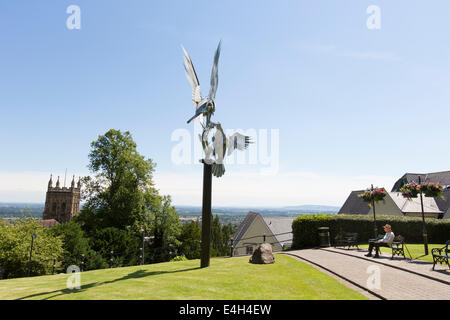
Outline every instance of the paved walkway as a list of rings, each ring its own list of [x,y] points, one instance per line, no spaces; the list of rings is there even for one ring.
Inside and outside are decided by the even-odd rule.
[[[366,250],[326,248],[322,249],[311,249],[291,251],[286,253],[313,265],[319,269],[324,268],[331,275],[340,280],[349,281],[361,291],[365,291],[366,296],[392,300],[450,300],[450,274],[446,265],[436,265],[436,271],[431,270],[433,264],[423,261],[414,260],[413,263],[403,259],[390,260],[390,255],[383,253],[382,257],[378,259],[364,257]]]

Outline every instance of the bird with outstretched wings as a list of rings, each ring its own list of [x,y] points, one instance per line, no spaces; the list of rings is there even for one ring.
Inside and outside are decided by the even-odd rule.
[[[184,55],[184,65],[187,77],[192,89],[192,103],[196,108],[194,116],[187,121],[189,123],[196,118],[201,117],[200,123],[203,127],[203,133],[199,136],[205,155],[204,163],[212,166],[212,172],[215,177],[220,177],[226,172],[223,163],[224,157],[232,154],[234,150],[245,150],[252,143],[250,137],[239,133],[235,133],[228,137],[225,134],[220,123],[211,122],[211,117],[215,111],[215,99],[218,86],[218,65],[221,47],[220,41],[215,53],[213,65],[211,73],[210,88],[208,97],[203,98],[201,94],[200,84],[192,61],[186,50],[182,47]],[[206,117],[206,124],[203,123],[203,117]]]

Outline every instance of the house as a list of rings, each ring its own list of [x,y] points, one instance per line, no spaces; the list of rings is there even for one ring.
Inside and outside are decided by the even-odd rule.
[[[436,173],[420,174],[406,173],[399,179],[395,183],[392,189],[384,199],[376,204],[375,210],[377,215],[388,215],[403,216],[422,217],[421,203],[420,198],[416,198],[409,200],[403,197],[400,192],[401,187],[405,184],[413,182],[418,183],[419,175],[422,182],[433,182],[438,183],[444,187],[443,195],[444,199],[439,197],[431,198],[423,196],[424,215],[425,217],[441,219],[450,219],[450,171],[445,171]],[[338,213],[341,214],[350,214],[373,215],[373,208],[369,207],[370,206],[357,196],[365,191],[363,189],[358,191],[352,191]]]
[[[233,236],[233,256],[244,255],[248,255],[252,254],[259,244],[266,242],[271,244],[274,252],[281,251],[285,248],[290,247],[292,243],[292,223],[295,218],[281,218],[277,217],[263,218],[258,212],[249,212]]]
[[[409,216],[416,217],[421,217],[421,203],[419,198],[409,200],[405,198],[398,192],[388,192],[387,196],[383,200],[376,203],[375,210],[377,215]],[[369,215],[373,215],[373,208],[357,196],[365,191],[353,191],[351,193],[342,207],[337,214],[348,214]],[[439,218],[443,215],[443,211],[441,211],[434,198],[423,197],[424,209],[424,213],[425,217]]]

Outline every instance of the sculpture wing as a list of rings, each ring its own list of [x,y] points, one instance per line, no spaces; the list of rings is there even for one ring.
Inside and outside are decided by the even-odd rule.
[[[227,143],[228,155],[232,154],[234,150],[245,150],[249,145],[252,142],[249,136],[246,136],[242,134],[238,133],[235,133],[229,137]]]
[[[209,97],[211,100],[215,100],[216,93],[218,85],[218,65],[220,54],[221,46],[221,42],[219,42],[215,55],[211,75]]]
[[[198,107],[202,99],[199,81],[193,65],[192,61],[183,46],[182,45],[182,49],[184,54],[184,65],[186,73],[187,78],[192,88],[192,97],[193,105]]]
[[[215,156],[218,163],[222,163],[223,160],[225,156],[227,145],[227,140],[225,135],[220,124],[216,124],[216,131],[213,137],[213,143]]]

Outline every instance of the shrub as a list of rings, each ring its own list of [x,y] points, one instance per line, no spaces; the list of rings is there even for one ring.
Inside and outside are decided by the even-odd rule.
[[[303,215],[295,219],[292,224],[293,236],[293,249],[309,248],[318,246],[319,242],[318,227],[329,227],[330,231],[330,241],[332,245],[336,236],[341,233],[348,232],[358,232],[360,243],[367,243],[369,239],[374,238],[373,216],[363,215],[328,215],[317,214],[313,215]],[[386,224],[390,224],[395,235],[402,235],[405,239],[406,243],[423,243],[422,228],[422,219],[413,217],[383,216],[376,216],[378,233],[383,233],[382,226]],[[426,225],[429,243],[443,243],[450,239],[450,221],[446,220],[426,219]]]
[[[187,261],[188,259],[183,255],[179,256],[177,256],[170,260],[170,262],[183,261]]]

